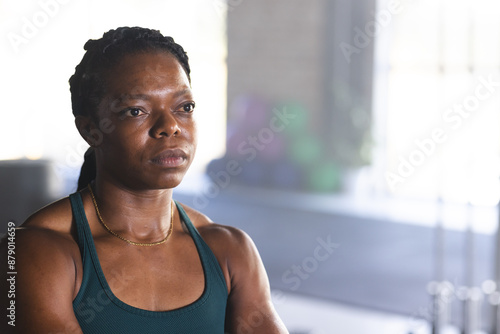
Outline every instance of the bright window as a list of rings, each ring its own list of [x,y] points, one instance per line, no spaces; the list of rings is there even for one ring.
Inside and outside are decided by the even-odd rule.
[[[497,15],[500,11],[500,3],[496,1],[478,0],[431,0],[407,1],[401,0],[399,13],[393,15],[391,23],[380,30],[375,53],[375,142],[377,146],[375,161],[386,182],[381,187],[398,197],[433,199],[440,197],[447,201],[480,205],[492,205],[498,202],[499,196],[500,154],[500,22]],[[387,7],[390,1],[380,0],[379,11]]]

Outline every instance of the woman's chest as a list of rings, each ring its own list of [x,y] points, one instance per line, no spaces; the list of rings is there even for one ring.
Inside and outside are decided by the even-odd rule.
[[[195,302],[203,293],[205,286],[205,277],[201,260],[194,243],[181,240],[177,242],[173,242],[166,247],[155,249],[151,247],[128,247],[117,249],[101,248],[96,243],[96,248],[103,274],[111,291],[118,299],[127,304],[137,308],[154,311],[164,311],[179,308]]]

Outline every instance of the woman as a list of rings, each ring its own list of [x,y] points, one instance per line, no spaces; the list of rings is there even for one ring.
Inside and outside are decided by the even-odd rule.
[[[271,304],[268,280],[259,255],[251,239],[238,229],[213,223],[205,215],[172,200],[172,189],[180,183],[194,157],[197,139],[194,111],[195,104],[190,85],[190,69],[185,51],[170,38],[150,29],[122,27],[105,33],[101,39],[88,41],[85,46],[86,53],[70,80],[73,112],[78,131],[91,147],[79,181],[79,191],[42,209],[30,217],[17,232],[16,333],[288,333]],[[2,326],[11,333],[14,329],[3,321]]]

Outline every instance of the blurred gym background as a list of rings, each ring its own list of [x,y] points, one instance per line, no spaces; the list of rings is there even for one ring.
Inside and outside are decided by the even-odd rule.
[[[499,279],[497,238],[500,158],[500,19],[500,2],[492,0],[187,0],[183,1],[133,0],[0,0],[0,66],[2,101],[0,129],[0,234],[5,232],[8,220],[20,224],[34,210],[74,191],[86,146],[73,124],[68,80],[83,55],[83,44],[90,38],[98,38],[107,30],[123,25],[155,28],[172,37],[186,49],[191,61],[193,89],[196,97],[200,139],[196,161],[174,197],[210,216],[215,222],[240,227],[253,236],[267,269],[277,309],[291,333],[497,333],[499,294],[496,283]],[[251,334],[251,319],[241,327]]]

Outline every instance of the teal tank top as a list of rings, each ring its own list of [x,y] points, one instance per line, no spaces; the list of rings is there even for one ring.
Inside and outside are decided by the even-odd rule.
[[[105,333],[118,334],[136,333],[211,334],[224,334],[225,313],[228,295],[225,278],[215,256],[200,235],[181,206],[176,202],[177,208],[195,244],[200,257],[204,273],[205,281],[204,291],[199,299],[189,305],[169,311],[152,311],[141,309],[128,305],[117,298],[110,289],[100,265],[80,194],[77,193],[70,195],[73,216],[77,226],[78,242],[82,258],[83,270],[83,280],[79,291],[73,302],[74,312],[84,334],[101,334]]]

